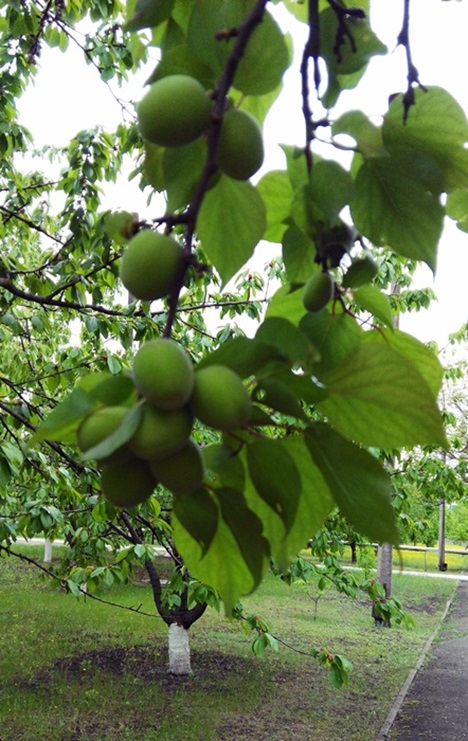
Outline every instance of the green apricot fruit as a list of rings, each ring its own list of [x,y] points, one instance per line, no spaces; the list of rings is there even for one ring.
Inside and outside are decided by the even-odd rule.
[[[151,462],[150,465],[152,471],[158,481],[169,489],[175,496],[182,496],[190,494],[200,487],[203,481],[204,469],[203,460],[199,446],[190,438],[184,446],[184,447],[172,455],[161,460]]]
[[[89,414],[81,423],[77,431],[77,440],[80,450],[84,453],[100,443],[113,434],[120,425],[123,419],[129,411],[128,407],[115,406],[110,407],[103,407]],[[101,460],[107,462],[114,460],[119,460],[123,456],[129,456],[129,450],[125,444],[108,457]]]
[[[136,387],[142,396],[153,405],[161,409],[171,410],[181,408],[189,401],[194,385],[194,372],[192,363],[186,351],[174,340],[167,338],[160,338],[143,343],[133,361],[133,374]]]
[[[176,74],[167,76],[153,83],[146,94],[137,106],[137,114],[139,127],[142,137],[154,144],[167,147],[175,147],[190,143],[199,137],[209,127],[212,103],[202,84],[194,78],[187,75]]]
[[[157,409],[146,402],[142,408],[142,418],[135,433],[129,442],[129,447],[136,456],[145,460],[155,460],[167,457],[183,447],[191,434],[192,426],[192,417],[187,408],[168,410]]]
[[[230,177],[239,180],[247,180],[262,166],[264,155],[263,140],[261,130],[255,118],[248,112],[233,108],[226,111],[221,126],[218,155],[218,164],[221,171]]]
[[[307,311],[313,312],[317,312],[324,308],[333,297],[334,286],[334,282],[331,276],[327,273],[320,272],[312,275],[304,286],[302,299],[303,304]]]
[[[151,495],[157,485],[157,481],[148,464],[144,461],[136,459],[121,463],[109,463],[104,466],[101,473],[101,490],[106,499],[116,507],[127,507],[134,506],[143,502]]]
[[[220,365],[211,365],[195,371],[195,381],[193,393],[191,399],[191,407],[196,417],[203,423],[216,429],[227,431],[238,428],[246,423],[251,413],[251,400],[249,394],[240,377],[231,368]]]
[[[123,284],[132,295],[138,299],[145,300],[153,300],[167,296],[171,291],[182,260],[182,250],[178,243],[171,237],[146,229],[137,233],[129,242],[121,260],[120,275]]]
[[[371,282],[376,276],[378,271],[378,267],[375,261],[369,255],[365,255],[363,258],[359,258],[353,261],[343,277],[342,286],[348,288],[354,288]]]

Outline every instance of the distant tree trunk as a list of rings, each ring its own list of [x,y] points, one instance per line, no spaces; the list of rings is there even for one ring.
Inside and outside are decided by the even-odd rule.
[[[439,520],[438,543],[438,567],[439,571],[447,571],[447,564],[445,561],[445,499],[441,499],[439,502]]]
[[[392,576],[393,554],[393,546],[388,543],[384,543],[378,548],[377,569],[377,579],[383,585],[386,600],[392,595]],[[390,627],[390,621],[383,619],[376,609],[375,605],[373,606],[372,615],[375,621],[375,622],[386,627]]]
[[[43,562],[46,563],[50,563],[52,560],[52,541],[51,541],[46,538],[44,542],[44,547]]]
[[[357,562],[357,545],[356,541],[352,541],[350,542],[351,556],[351,563],[356,564]]]

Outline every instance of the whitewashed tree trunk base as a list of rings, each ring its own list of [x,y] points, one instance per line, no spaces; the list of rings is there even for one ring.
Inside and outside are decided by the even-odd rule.
[[[169,627],[168,647],[169,659],[169,673],[177,675],[190,675],[192,672],[190,658],[189,633],[184,627],[173,622]]]
[[[52,560],[52,541],[45,539],[44,543],[44,547],[43,562],[46,563],[50,563]]]

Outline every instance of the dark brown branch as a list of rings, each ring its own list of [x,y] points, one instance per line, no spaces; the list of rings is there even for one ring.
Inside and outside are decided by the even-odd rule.
[[[408,86],[406,91],[403,96],[403,120],[406,124],[410,109],[415,103],[414,85],[418,85],[422,90],[427,91],[420,81],[418,71],[413,62],[410,41],[409,29],[410,23],[410,0],[404,0],[404,8],[402,28],[397,39],[397,44],[402,45],[405,49],[407,64],[407,74]]]

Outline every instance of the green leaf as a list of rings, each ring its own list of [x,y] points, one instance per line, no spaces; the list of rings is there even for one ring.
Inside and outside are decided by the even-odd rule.
[[[450,193],[447,198],[446,207],[446,212],[449,217],[457,222],[457,227],[464,232],[468,232],[468,191],[464,190],[457,190]]]
[[[137,0],[133,13],[131,17],[124,26],[125,31],[135,31],[146,28],[151,28],[160,24],[170,16],[175,2],[175,0]]]
[[[276,89],[281,82],[285,71],[290,63],[290,54],[283,33],[269,12],[265,12],[262,21],[256,28],[251,37],[239,64],[234,80],[234,87],[246,95],[262,95]],[[244,3],[244,7],[250,7],[250,3]]]
[[[357,288],[353,289],[353,296],[360,309],[368,311],[377,319],[387,326],[392,328],[394,324],[394,317],[388,296],[381,291],[374,285],[364,285]]]
[[[283,260],[288,278],[291,283],[305,283],[318,268],[316,261],[315,263],[316,247],[314,241],[293,225],[287,229],[283,236],[282,243]]]
[[[334,136],[344,132],[355,139],[359,152],[367,159],[385,156],[386,152],[383,145],[381,128],[374,125],[361,110],[347,112],[338,118],[332,125],[332,132]]]
[[[269,344],[263,342],[256,338],[252,339],[245,337],[237,337],[227,341],[213,352],[203,358],[198,365],[199,368],[215,364],[225,365],[231,368],[243,378],[253,375],[267,363],[279,355],[277,348],[273,347]]]
[[[207,154],[206,141],[201,138],[185,146],[165,148],[163,158],[163,167],[165,187],[167,194],[167,210],[172,213],[189,203],[203,172]]]
[[[359,346],[363,333],[356,320],[347,313],[330,313],[327,309],[319,312],[309,312],[301,321],[299,327],[319,353],[319,360],[314,367],[314,372],[320,380],[324,373],[342,364],[348,356]]]
[[[331,395],[318,405],[331,425],[342,434],[364,445],[390,450],[401,447],[427,444],[441,446],[446,444],[441,415],[437,407],[435,395],[415,365],[381,338],[380,342],[363,341],[345,360],[342,364],[321,377]]]
[[[270,171],[261,179],[257,185],[258,191],[264,202],[266,209],[266,230],[264,236],[265,240],[273,242],[280,242],[284,233],[287,228],[285,221],[289,214],[294,193],[287,172],[285,171]]]
[[[266,318],[277,317],[282,317],[288,320],[294,325],[298,324],[306,312],[302,302],[302,286],[299,288],[293,288],[289,285],[284,285],[279,288],[272,297],[268,306],[266,313]]]
[[[226,613],[230,614],[240,597],[251,592],[256,588],[268,565],[270,553],[268,543],[262,535],[260,522],[253,512],[248,509],[241,493],[233,489],[225,488],[216,491],[218,507],[217,527],[209,543],[209,547],[202,547],[197,541],[200,537],[200,533],[193,534],[192,514],[199,517],[199,530],[203,528],[204,514],[203,502],[198,503],[185,519],[186,528],[180,523],[178,507],[174,510],[172,521],[176,546],[189,570],[197,578],[218,590],[225,604]]]
[[[257,393],[262,404],[282,413],[300,419],[306,419],[306,416],[301,406],[300,401],[295,389],[291,389],[285,378],[276,374],[269,377],[259,378]]]
[[[381,55],[387,53],[387,47],[379,40],[370,27],[368,17],[349,19],[344,20],[350,33],[343,35],[343,43],[336,50],[336,42],[339,32],[337,15],[332,8],[328,8],[320,14],[320,55],[324,58],[331,73],[337,75],[349,75],[358,71],[365,67],[374,55]]]
[[[63,440],[67,438],[70,432],[76,429],[80,420],[87,414],[94,409],[97,402],[82,389],[76,387],[64,400],[57,405],[31,437],[28,444],[30,447],[43,440]]]
[[[391,502],[391,483],[389,477],[381,465],[371,454],[347,440],[323,423],[316,423],[306,432],[306,442],[312,458],[327,483],[335,501],[344,515],[357,530],[373,540],[398,544],[399,540],[395,519],[395,515]]]
[[[461,106],[445,89],[438,87],[430,87],[425,91],[418,87],[415,91],[415,104],[412,108],[405,123],[403,119],[403,96],[399,95],[392,103],[384,119],[382,132],[384,145],[391,154],[395,151],[408,159],[408,155],[412,152],[423,154],[432,160],[442,174],[441,190],[449,191],[459,188],[468,189],[468,152],[465,145],[468,140],[468,124],[466,116]]]
[[[177,546],[182,554],[183,543],[187,543],[187,556],[183,558],[189,567],[205,556],[210,548],[216,535],[218,524],[218,509],[210,494],[206,488],[201,487],[188,496],[175,497],[173,501],[172,522],[174,529],[174,534]]]
[[[292,528],[296,516],[301,489],[301,479],[294,460],[280,440],[258,439],[247,446],[247,458],[250,477],[259,495],[279,516],[283,520],[287,532]]]
[[[383,336],[387,342],[395,351],[399,352],[416,367],[419,372],[423,377],[435,397],[439,394],[442,384],[444,373],[443,367],[434,351],[416,338],[396,328],[390,332],[387,330],[383,329],[378,332],[367,332],[362,335],[362,342],[380,342]]]
[[[133,383],[130,377],[123,374],[115,375],[111,375],[105,372],[100,372],[87,375],[78,380],[77,386],[85,391],[91,397],[97,401],[107,406],[123,405],[136,393]]]
[[[12,476],[12,471],[8,460],[4,454],[0,450],[0,487],[6,487]]]
[[[317,352],[304,333],[288,320],[282,317],[268,317],[262,322],[257,330],[255,337],[256,340],[277,349],[276,359],[283,359],[291,366],[298,364],[303,368],[307,368],[312,367],[313,363],[317,360]]]
[[[82,460],[100,460],[109,456],[130,440],[136,431],[140,423],[142,412],[141,404],[138,404],[128,411],[121,423],[110,436],[98,444],[87,450],[81,455]]]
[[[322,474],[311,458],[303,435],[287,436],[282,439],[282,445],[294,460],[301,479],[301,494],[294,524],[285,537],[281,545],[286,565],[292,560],[322,526],[333,507],[333,501],[327,484]],[[274,535],[266,535],[274,543]],[[278,549],[274,549],[272,544],[273,553],[278,554]],[[278,555],[274,555],[279,561]]]
[[[252,255],[254,249],[262,237],[266,226],[266,216],[264,202],[256,189],[251,183],[238,181],[222,176],[213,189],[206,194],[199,214],[197,231],[206,254],[221,276],[223,284],[227,283]]]
[[[403,160],[394,161],[391,157],[370,159],[362,165],[357,174],[354,192],[350,205],[355,227],[375,245],[387,245],[397,253],[410,258],[426,262],[435,271],[437,248],[443,225],[444,210],[437,197],[429,192],[414,175]]]

